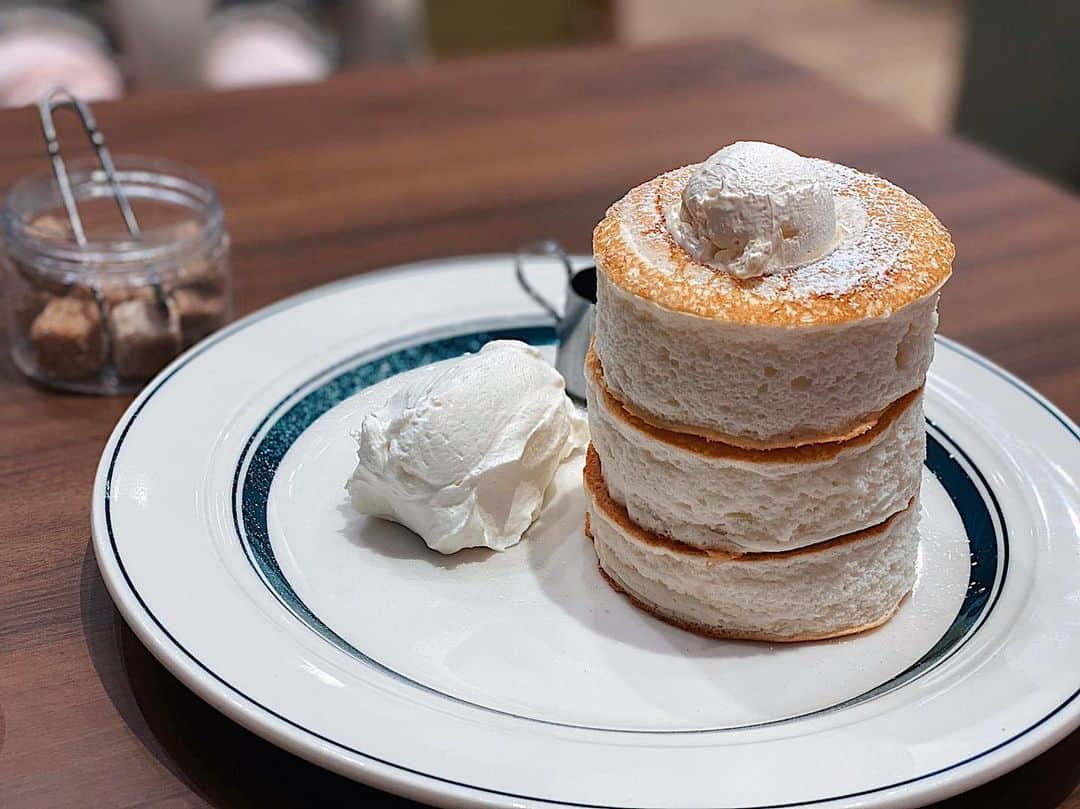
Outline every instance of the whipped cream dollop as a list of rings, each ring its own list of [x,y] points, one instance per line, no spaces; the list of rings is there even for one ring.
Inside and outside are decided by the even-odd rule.
[[[586,421],[566,395],[564,380],[536,349],[520,341],[499,340],[486,344],[479,352],[433,366],[431,373],[414,375],[380,407],[365,417],[358,433],[358,464],[347,486],[353,506],[362,513],[399,522],[420,535],[429,547],[446,555],[471,546],[503,550],[516,544],[538,516],[560,465],[583,452],[589,440]]]
[[[737,142],[717,151],[697,167],[689,179],[680,200],[665,212],[666,223],[676,242],[696,260],[740,278],[756,277],[807,264],[829,253],[840,241],[834,194],[817,161],[810,160],[784,148],[764,142]]]

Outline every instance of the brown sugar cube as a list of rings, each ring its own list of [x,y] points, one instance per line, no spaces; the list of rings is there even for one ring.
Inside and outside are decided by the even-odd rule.
[[[179,315],[181,334],[184,348],[188,347],[222,326],[225,319],[225,311],[224,298],[219,295],[208,295],[194,289],[182,288],[176,290],[172,297]]]
[[[109,314],[109,322],[113,343],[113,360],[118,375],[125,378],[145,379],[151,377],[179,353],[181,349],[179,322],[175,307],[170,303],[164,312],[155,300],[131,299],[114,305]]]
[[[68,296],[84,300],[95,302],[99,301],[105,312],[110,313],[115,306],[123,302],[134,299],[139,299],[149,301],[155,301],[155,291],[150,287],[132,286],[120,280],[94,278],[92,282],[88,281],[79,281],[71,285],[66,292]]]
[[[98,281],[97,288],[99,294],[106,307],[109,311],[117,305],[126,301],[132,300],[155,301],[155,292],[152,286],[146,285],[132,285],[123,279],[113,280],[107,279]]]
[[[65,214],[55,213],[47,213],[36,218],[30,224],[31,229],[37,237],[59,242],[74,242],[75,240],[71,225]]]
[[[29,227],[33,235],[37,238],[60,243],[74,243],[74,238],[66,218],[58,214],[44,214],[31,222]],[[25,263],[13,257],[10,259],[12,268],[28,282],[55,295],[65,295],[70,283],[40,270],[32,264]]]
[[[181,288],[185,287],[212,295],[219,295],[223,293],[225,284],[224,271],[221,258],[214,259],[210,257],[200,256],[187,261],[179,268],[176,278],[176,287]]]
[[[60,297],[49,300],[31,326],[30,337],[39,370],[47,377],[77,379],[91,376],[101,372],[107,357],[107,342],[96,303],[78,298]]]
[[[196,235],[202,227],[201,223],[194,219],[187,219],[171,226],[171,237],[174,241],[178,241],[189,238]]]
[[[177,268],[175,280],[171,279],[166,283],[168,287],[187,287],[209,294],[219,294],[223,292],[225,283],[222,251],[220,249],[215,252],[204,252],[188,258]],[[174,225],[171,230],[171,239],[178,242],[198,235],[203,225],[200,221],[188,220]]]
[[[33,322],[53,297],[43,290],[30,287],[26,287],[18,294],[13,305],[13,314],[18,336],[29,335]]]

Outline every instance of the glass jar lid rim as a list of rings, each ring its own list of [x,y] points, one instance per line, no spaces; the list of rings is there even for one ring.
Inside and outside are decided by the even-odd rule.
[[[162,238],[165,228],[148,228],[140,241],[130,237],[87,241],[84,245],[45,237],[33,225],[37,215],[57,210],[67,219],[52,172],[44,169],[25,176],[12,185],[5,196],[2,211],[3,228],[8,250],[46,272],[68,273],[77,265],[92,265],[83,270],[114,275],[127,271],[146,272],[146,263],[168,263],[181,260],[223,236],[223,215],[217,191],[207,178],[184,165],[168,160],[121,154],[116,158],[117,174],[129,197],[135,199],[163,199],[180,207],[185,206],[198,213],[198,227],[178,237]],[[78,203],[111,194],[99,166],[92,157],[69,162],[69,173]],[[56,195],[52,203],[26,214],[35,192]],[[102,194],[79,195],[78,190],[101,188]]]

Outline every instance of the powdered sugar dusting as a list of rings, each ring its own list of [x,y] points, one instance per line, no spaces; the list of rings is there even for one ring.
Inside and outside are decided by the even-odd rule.
[[[744,286],[757,295],[770,300],[791,299],[804,300],[817,297],[840,297],[857,288],[887,286],[889,272],[903,251],[905,240],[898,232],[881,226],[881,217],[869,217],[863,200],[855,193],[854,183],[858,175],[854,170],[822,160],[815,160],[827,181],[832,185],[837,198],[837,220],[842,232],[840,242],[832,252],[806,265],[765,277]]]
[[[796,326],[837,323],[888,316],[893,311],[936,291],[949,276],[955,250],[945,228],[916,198],[881,178],[825,161],[814,161],[833,190],[841,239],[834,251],[807,264],[757,278],[741,278],[693,259],[674,239],[664,220],[664,210],[679,198],[695,165],[673,170],[635,188],[611,208],[594,233],[594,250],[599,269],[625,290],[665,308],[702,317],[772,326]]]

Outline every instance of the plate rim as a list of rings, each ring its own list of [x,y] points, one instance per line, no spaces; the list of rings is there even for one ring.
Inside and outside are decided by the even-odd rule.
[[[512,261],[512,253],[482,253],[407,263],[352,276],[293,295],[248,314],[177,357],[151,381],[122,414],[107,440],[98,464],[92,492],[91,517],[92,540],[99,569],[114,603],[126,622],[159,662],[204,701],[257,735],[309,761],[379,789],[426,802],[466,801],[473,806],[501,806],[509,798],[528,806],[571,806],[610,809],[609,805],[572,802],[514,794],[425,773],[342,745],[302,726],[253,699],[209,669],[201,660],[173,637],[146,606],[117,557],[107,508],[109,471],[115,464],[115,451],[147,401],[176,372],[202,354],[256,322],[336,292],[375,281],[441,271],[472,262]],[[878,806],[911,805],[910,801],[938,800],[973,788],[1025,763],[1057,743],[1080,724],[1080,686],[1069,697],[1025,729],[962,761],[895,783],[828,798],[768,805],[758,809],[837,805],[871,795],[880,796]],[[941,334],[935,340],[1023,392],[1080,442],[1080,429],[1063,411],[1021,379],[979,353]],[[993,756],[983,767],[972,769],[969,765]],[[591,257],[576,255],[574,260],[589,262]],[[1027,737],[1027,743],[1017,746],[1014,742]]]

